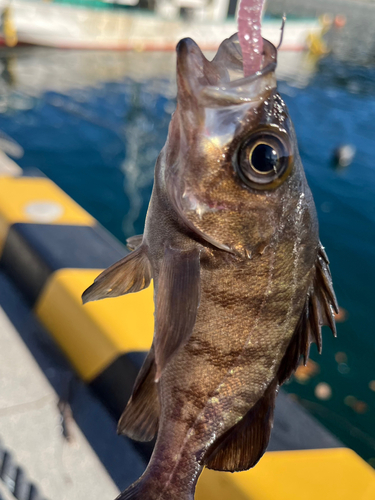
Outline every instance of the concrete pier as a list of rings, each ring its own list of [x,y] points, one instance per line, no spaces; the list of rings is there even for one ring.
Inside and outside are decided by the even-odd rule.
[[[0,272],[0,461],[5,453],[11,458],[8,470],[0,480],[0,500],[10,500],[16,498],[10,493],[17,467],[22,469],[26,488],[33,484],[37,493],[35,500],[57,500],[106,499],[111,500],[117,496],[118,492],[141,474],[145,465],[142,459],[134,453],[130,444],[116,435],[115,423],[99,402],[75,376],[69,365],[61,356],[16,289],[4,274]],[[73,420],[69,410],[61,412],[62,403],[70,401],[74,415]]]

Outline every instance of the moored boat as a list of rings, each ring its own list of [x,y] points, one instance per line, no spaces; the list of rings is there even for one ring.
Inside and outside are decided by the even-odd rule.
[[[2,15],[2,31],[1,38],[6,45],[27,44],[67,49],[118,50],[133,50],[160,51],[173,50],[180,39],[187,36],[191,37],[206,51],[215,50],[224,38],[232,35],[238,29],[234,17],[227,17],[223,13],[229,9],[230,0],[217,0],[221,10],[205,13],[199,0],[174,1],[180,5],[195,4],[196,8],[179,7],[172,12],[164,10],[161,2],[158,8],[158,1],[154,11],[132,9],[102,8],[55,2],[46,2],[31,0],[13,0],[11,4],[6,0],[0,0],[0,11]],[[288,21],[285,28],[283,44],[280,50],[289,51],[301,51],[307,48],[307,39],[312,36],[319,37],[323,29],[318,20],[301,19]],[[280,38],[281,19],[265,19],[262,35],[277,45]],[[126,3],[133,4],[138,0],[121,0]]]

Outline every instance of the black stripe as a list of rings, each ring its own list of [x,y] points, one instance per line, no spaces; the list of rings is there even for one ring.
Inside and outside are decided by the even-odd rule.
[[[81,226],[17,223],[10,228],[0,260],[0,264],[24,294],[31,304],[35,303],[49,276],[55,271],[62,268],[95,269],[104,269],[123,257],[128,251],[101,226]]]
[[[147,352],[130,352],[119,356],[118,358],[90,383],[90,386],[103,402],[117,420],[119,419],[131,395],[134,383],[137,375],[146,357]]]
[[[131,395],[136,377],[144,361],[147,354],[146,352],[129,352],[120,356],[98,376],[89,384],[91,388],[104,404],[117,421],[118,421]],[[155,442],[143,443],[133,441],[134,446],[147,462],[150,458]]]

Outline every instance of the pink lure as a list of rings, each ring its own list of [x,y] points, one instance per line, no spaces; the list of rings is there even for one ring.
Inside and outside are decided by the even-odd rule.
[[[263,40],[261,34],[261,20],[262,12],[265,0],[241,0],[238,16],[238,34],[243,56],[243,60],[244,76],[246,77],[257,72],[261,69],[263,45]]]

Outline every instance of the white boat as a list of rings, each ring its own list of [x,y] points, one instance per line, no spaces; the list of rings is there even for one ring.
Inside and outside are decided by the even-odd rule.
[[[208,4],[216,6],[216,10],[208,13],[200,8],[201,0],[176,0],[168,3],[169,7],[174,3],[180,8],[172,12],[162,6],[166,3],[161,1],[157,12],[116,9],[97,9],[60,3],[30,0],[0,0],[0,11],[3,21],[3,40],[7,45],[26,44],[66,49],[118,50],[159,51],[174,50],[177,42],[184,37],[192,37],[204,51],[216,50],[222,40],[237,31],[237,25],[234,18],[225,19],[223,13],[230,0],[219,0]],[[308,36],[319,37],[323,28],[317,20],[291,20],[286,23],[281,51],[301,51],[306,49]],[[281,20],[266,20],[262,27],[262,36],[277,45],[280,38]],[[176,16],[176,11],[180,12],[181,5],[196,5],[196,12],[190,7],[191,11],[196,13],[186,19]],[[121,0],[130,4],[139,0]]]

